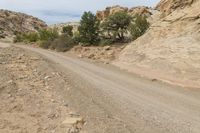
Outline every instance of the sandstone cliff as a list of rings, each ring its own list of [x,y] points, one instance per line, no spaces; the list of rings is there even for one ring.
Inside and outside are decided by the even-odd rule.
[[[162,12],[167,15],[174,11],[174,10],[181,9],[182,9],[188,6],[191,6],[192,4],[195,0],[161,0],[157,6],[156,5],[156,9],[161,11]]]
[[[152,24],[149,31],[141,37],[136,40],[129,45],[123,50],[119,56],[118,60],[115,61],[114,64],[124,69],[128,69],[130,71],[151,77],[163,80],[164,81],[182,85],[185,86],[200,87],[200,7],[200,1],[198,0],[195,1],[191,0],[163,0],[158,4],[157,8],[164,12],[168,12],[169,15],[159,20]]]
[[[130,15],[132,16],[136,15],[136,14],[145,16],[149,19],[152,20],[154,15],[158,13],[158,11],[152,8],[146,7],[143,6],[130,8],[130,9],[126,7],[122,7],[117,5],[118,6],[108,7],[104,10],[102,11],[97,11],[96,15],[99,20],[103,20],[105,19],[109,16],[117,12],[122,11],[126,12]]]
[[[21,32],[36,31],[42,28],[44,28],[48,26],[41,20],[35,17],[21,13],[5,10],[0,10],[0,38],[12,38],[16,32]]]

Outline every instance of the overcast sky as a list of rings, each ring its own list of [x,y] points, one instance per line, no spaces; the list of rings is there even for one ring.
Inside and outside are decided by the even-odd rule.
[[[80,17],[84,11],[92,11],[94,14],[97,10],[101,10],[108,6],[119,5],[128,7],[141,6],[141,5],[154,7],[160,0],[0,0],[0,7],[1,9],[5,9],[22,12],[25,13],[38,17],[43,20],[49,24],[59,23],[64,22],[79,21]]]

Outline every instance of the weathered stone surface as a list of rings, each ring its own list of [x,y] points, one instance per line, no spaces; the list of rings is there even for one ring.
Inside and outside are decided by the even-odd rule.
[[[107,18],[109,16],[116,13],[116,12],[120,12],[121,11],[126,12],[131,15],[132,15],[132,16],[137,14],[140,15],[144,15],[148,17],[150,17],[153,13],[153,9],[148,7],[145,7],[143,6],[130,8],[130,9],[126,7],[122,7],[117,5],[118,6],[108,7],[104,10],[102,11],[97,11],[96,15],[99,20],[103,20]]]
[[[79,117],[80,118],[68,117],[61,123],[66,124],[67,124],[71,125],[76,124],[82,121],[83,121],[83,119]]]
[[[156,7],[156,9],[157,9],[159,10],[167,15],[173,12],[174,10],[179,9],[183,9],[184,7],[191,6],[193,2],[194,4],[195,0],[161,0]]]
[[[165,17],[157,21],[152,24],[149,31],[141,37],[136,40],[129,45],[123,50],[119,56],[118,60],[114,63],[122,68],[139,73],[149,76],[155,76],[155,78],[160,78],[180,84],[184,84],[187,86],[199,86],[200,80],[200,45],[200,27],[199,23],[200,15],[200,1],[193,1],[195,2],[185,0],[181,1],[174,0],[174,1],[169,0],[167,1],[160,1],[168,3],[175,5],[171,2],[175,2],[178,7],[176,8],[167,7],[171,13]],[[141,68],[141,71],[137,70]]]

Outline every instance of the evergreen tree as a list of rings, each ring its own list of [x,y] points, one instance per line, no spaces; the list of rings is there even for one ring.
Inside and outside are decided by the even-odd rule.
[[[90,12],[84,12],[84,14],[83,14],[81,19],[79,28],[78,29],[80,36],[80,42],[81,42],[87,45],[97,44],[99,40],[99,22],[96,17],[95,15]]]

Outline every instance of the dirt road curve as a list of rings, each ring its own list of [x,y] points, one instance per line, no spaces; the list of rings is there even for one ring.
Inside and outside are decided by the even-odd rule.
[[[141,78],[135,75],[123,71],[108,65],[96,64],[69,56],[65,56],[59,53],[49,51],[41,49],[22,46],[17,46],[22,48],[39,54],[53,63],[56,68],[67,74],[71,82],[72,87],[68,93],[69,94],[63,94],[69,102],[71,106],[77,109],[85,118],[87,122],[82,132],[115,133],[188,133],[200,133],[200,90],[197,90],[185,88],[181,88]]]

